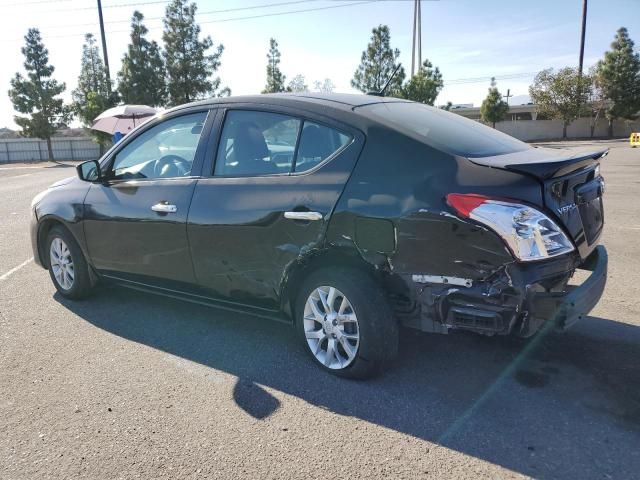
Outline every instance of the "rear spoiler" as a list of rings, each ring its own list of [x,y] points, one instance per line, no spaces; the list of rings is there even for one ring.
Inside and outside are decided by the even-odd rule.
[[[537,147],[509,154],[477,158],[467,158],[472,162],[480,165],[528,174],[542,180],[562,176],[592,164],[597,160],[606,156],[609,152],[608,148],[596,150],[554,149]]]

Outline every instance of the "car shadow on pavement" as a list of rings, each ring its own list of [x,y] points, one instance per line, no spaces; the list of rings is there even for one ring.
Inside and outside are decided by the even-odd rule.
[[[536,478],[633,478],[640,470],[640,328],[606,319],[589,317],[567,334],[550,333],[525,343],[503,338],[488,338],[470,334],[430,335],[404,330],[399,357],[381,377],[367,381],[351,381],[335,377],[316,368],[289,326],[243,314],[236,314],[118,288],[105,288],[86,302],[71,302],[56,294],[54,299],[96,327],[125,338],[238,377],[233,394],[237,406],[258,420],[269,417],[281,404],[263,386],[303,399],[310,404],[341,415],[350,416],[446,447]]]

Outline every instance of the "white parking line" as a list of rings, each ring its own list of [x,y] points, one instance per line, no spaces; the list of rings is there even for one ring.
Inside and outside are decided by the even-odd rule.
[[[23,177],[35,175],[34,173],[27,173],[25,174],[15,175],[9,178],[13,179]]]
[[[7,272],[0,276],[0,281],[6,280],[10,276],[14,273],[22,268],[34,260],[33,256],[19,265],[13,268]]]
[[[49,165],[47,164],[48,165],[34,166],[18,166],[4,167],[0,167],[0,171],[9,170],[14,170],[35,169],[41,169],[45,168]]]

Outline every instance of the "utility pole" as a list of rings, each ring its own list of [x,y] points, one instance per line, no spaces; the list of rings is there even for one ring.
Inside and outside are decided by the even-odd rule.
[[[509,103],[509,98],[514,96],[512,95],[510,95],[510,89],[508,89],[507,92],[507,94],[503,97],[507,99],[506,100],[507,106]]]
[[[583,72],[584,46],[585,46],[586,21],[587,17],[587,0],[583,0],[582,20],[581,39],[579,59],[579,75],[581,76]]]
[[[418,62],[417,67],[419,71],[422,66],[422,62],[421,43],[422,36],[421,35],[421,21],[422,17],[421,12],[421,0],[417,0],[417,5],[418,27]]]
[[[412,56],[411,73],[411,77],[413,77],[415,72],[415,59],[416,37],[416,31],[417,15],[417,11],[416,4],[418,0],[414,0],[413,26],[412,37]]]
[[[411,76],[414,76],[416,69],[416,43],[418,52],[417,59],[417,66],[418,72],[422,65],[421,44],[421,0],[414,0],[413,30],[412,55]]]
[[[101,35],[103,54],[105,67],[105,71],[107,79],[107,87],[110,93],[111,89],[110,72],[108,58],[106,40],[103,18],[101,0],[97,0],[97,2]]]

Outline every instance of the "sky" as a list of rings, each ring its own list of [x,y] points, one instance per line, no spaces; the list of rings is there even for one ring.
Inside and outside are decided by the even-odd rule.
[[[281,69],[289,80],[298,74],[303,74],[311,87],[315,80],[331,78],[338,92],[353,92],[350,81],[369,40],[372,28],[384,23],[390,27],[392,47],[401,50],[400,60],[409,74],[411,62],[413,0],[362,1],[354,0],[197,0],[198,10],[197,19],[204,35],[211,36],[215,44],[224,44],[222,64],[218,74],[234,95],[258,93],[264,88],[266,77],[266,56],[271,36],[278,41],[281,53]],[[495,76],[503,95],[508,88],[513,96],[511,104],[526,103],[528,87],[537,71],[551,67],[578,66],[582,0],[423,0],[422,5],[422,55],[441,70],[445,86],[435,103],[473,104],[478,107],[486,95],[490,77]],[[79,73],[84,33],[99,34],[96,0],[0,0],[0,127],[15,128],[12,105],[6,92],[15,73],[23,70],[21,49],[28,27],[39,28],[55,69],[54,78],[67,84],[64,99],[69,100]],[[640,0],[589,0],[584,67],[594,65],[609,47],[617,29],[625,25],[634,41],[640,42]],[[144,14],[150,37],[161,43],[162,20],[167,0],[102,0],[110,68],[114,78],[129,42],[130,18],[136,8]]]

